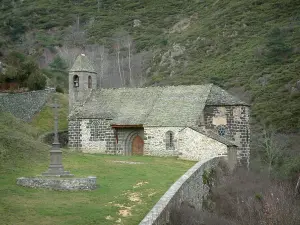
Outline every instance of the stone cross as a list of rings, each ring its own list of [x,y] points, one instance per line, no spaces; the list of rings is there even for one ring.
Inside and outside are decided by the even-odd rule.
[[[45,172],[41,174],[44,176],[74,176],[68,171],[64,171],[64,168],[62,164],[62,152],[60,148],[60,145],[58,135],[58,110],[59,106],[56,101],[56,98],[54,101],[54,104],[52,105],[54,113],[54,140],[52,144],[52,147],[50,151],[50,164],[48,170]]]
[[[53,109],[54,113],[54,140],[52,146],[52,147],[56,149],[60,149],[60,145],[58,135],[58,108],[60,107],[59,103],[58,105],[56,100],[55,98],[54,103],[52,106],[54,110]]]

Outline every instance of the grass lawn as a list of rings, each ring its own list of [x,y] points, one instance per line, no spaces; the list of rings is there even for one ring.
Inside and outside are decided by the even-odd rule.
[[[64,165],[66,170],[70,170],[76,177],[93,175],[97,176],[98,189],[94,191],[80,192],[53,191],[41,189],[33,189],[20,187],[16,185],[16,178],[23,176],[31,176],[39,174],[45,171],[48,166],[48,161],[27,164],[4,171],[0,171],[0,212],[1,224],[24,224],[28,225],[39,224],[71,224],[75,225],[92,224],[108,225],[117,224],[124,224],[131,225],[138,224],[159,199],[174,182],[192,166],[196,162],[184,161],[173,158],[165,158],[138,156],[131,157],[103,155],[96,155],[76,153],[64,153]],[[127,164],[113,161],[133,161],[140,162],[143,164]]]
[[[52,98],[50,98],[46,105],[41,111],[41,112],[36,115],[33,119],[31,123],[31,125],[35,127],[39,132],[39,133],[52,132],[53,132],[54,121],[53,108],[50,106],[54,103],[53,102]],[[67,130],[68,126],[68,122],[67,118],[68,114],[68,95],[59,93],[57,93],[53,95],[57,98],[57,102],[60,106],[59,111],[59,130]]]

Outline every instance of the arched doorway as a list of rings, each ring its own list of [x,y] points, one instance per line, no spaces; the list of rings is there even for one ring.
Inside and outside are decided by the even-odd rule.
[[[137,136],[136,135],[132,141],[132,155],[143,155],[144,146],[144,142],[142,138],[138,135]]]

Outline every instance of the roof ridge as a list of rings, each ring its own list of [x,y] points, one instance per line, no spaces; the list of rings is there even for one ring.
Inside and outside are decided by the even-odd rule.
[[[195,87],[199,86],[197,87],[204,86],[211,86],[213,85],[211,82],[210,84],[206,84],[192,85],[173,85],[159,86],[155,86],[139,87],[116,87],[104,88],[96,89],[100,91],[103,90],[113,90],[118,89],[118,90],[122,89],[126,90],[141,89],[154,88],[161,89],[173,87],[175,88],[176,87]]]
[[[224,137],[220,136],[215,132],[212,130],[203,129],[199,127],[196,127],[191,126],[187,127],[189,128],[208,137],[224,144],[228,146],[238,146],[234,142]]]
[[[230,93],[226,90],[225,89],[213,84],[211,87],[208,97],[206,100],[206,105],[216,106],[217,105],[221,106],[222,105],[243,105],[247,106],[251,105],[247,103],[235,95]]]
[[[214,85],[215,84],[211,83],[209,85],[209,90],[207,96],[206,94],[205,103],[204,105],[206,106],[208,98],[211,92],[212,88]]]
[[[76,58],[71,68],[70,68],[69,72],[83,72],[96,73],[95,69],[94,68],[93,64],[89,58],[89,57],[84,54],[79,54]]]

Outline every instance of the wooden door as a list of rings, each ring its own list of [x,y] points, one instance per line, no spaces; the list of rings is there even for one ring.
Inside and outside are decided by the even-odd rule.
[[[132,144],[132,154],[135,155],[143,155],[144,142],[143,139],[139,136],[137,136],[133,139]]]

